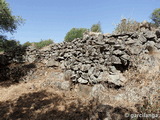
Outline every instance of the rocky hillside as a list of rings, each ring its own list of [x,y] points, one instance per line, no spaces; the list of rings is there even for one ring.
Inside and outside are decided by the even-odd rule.
[[[44,119],[70,120],[71,118],[76,119],[76,117],[83,120],[85,119],[90,120],[93,116],[93,120],[100,119],[104,120],[109,119],[113,120],[118,119],[131,119],[128,117],[124,117],[125,113],[148,113],[147,108],[142,110],[143,101],[146,100],[157,107],[156,109],[150,106],[151,113],[158,113],[159,106],[160,80],[159,72],[160,72],[159,64],[160,60],[160,29],[152,30],[146,26],[142,25],[140,32],[117,34],[106,34],[87,32],[84,35],[82,39],[77,38],[71,42],[64,42],[57,44],[53,44],[40,50],[36,49],[32,46],[25,48],[20,47],[15,49],[16,50],[0,55],[0,66],[1,64],[0,73],[0,78],[2,78],[0,84],[2,90],[0,92],[2,97],[0,100],[1,110],[5,108],[7,109],[0,113],[0,115],[9,119],[24,119],[28,116],[31,119],[40,120],[40,116]],[[26,100],[30,100],[29,106],[22,105],[18,105]],[[55,98],[57,90],[60,95],[60,104]],[[16,114],[16,109],[21,113],[21,109],[27,109],[22,113]],[[13,89],[19,90],[12,96]],[[44,99],[50,99],[49,103]],[[34,108],[39,104],[41,107]],[[8,95],[5,94],[8,89]],[[147,107],[151,104],[145,104]],[[32,113],[28,113],[31,109]],[[72,110],[77,108],[77,111]],[[51,108],[48,106],[52,104]],[[43,93],[39,92],[43,90]],[[88,112],[84,111],[88,109]],[[39,103],[39,99],[41,99]]]
[[[70,42],[65,42],[51,45],[40,50],[38,50],[31,46],[27,48],[22,50],[22,48],[17,49],[13,52],[5,54],[7,55],[0,61],[4,62],[13,63],[19,63],[30,62],[28,63],[37,62],[43,63],[49,67],[55,66],[59,67],[64,70],[65,74],[66,74],[66,78],[75,83],[88,84],[95,84],[99,83],[104,82],[112,83],[120,87],[124,85],[127,80],[121,73],[127,70],[131,67],[135,67],[139,69],[143,69],[143,67],[149,66],[149,69],[157,65],[157,59],[151,60],[153,56],[148,54],[158,54],[155,56],[158,56],[160,45],[160,30],[158,29],[153,31],[148,28],[144,28],[142,24],[141,31],[136,33],[119,34],[105,35],[98,33],[92,33],[92,32],[84,34],[83,39],[78,38]]]

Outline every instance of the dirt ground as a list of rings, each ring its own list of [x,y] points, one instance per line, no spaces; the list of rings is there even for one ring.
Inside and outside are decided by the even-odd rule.
[[[62,90],[54,86],[52,86],[47,82],[51,80],[54,81],[62,81],[60,82],[66,81],[59,75],[63,72],[57,68],[46,68],[39,64],[36,64],[36,71],[33,67],[31,70],[34,71],[27,81],[14,82],[8,81],[4,81],[0,82],[0,120],[101,120],[105,119],[107,115],[112,120],[131,119],[123,116],[127,113],[134,113],[138,111],[135,108],[135,102],[129,100],[122,97],[117,97],[123,94],[126,89],[124,88],[118,89],[120,90],[104,87],[105,89],[99,92],[98,97],[94,97],[90,95],[93,86],[75,85],[72,89],[66,90]],[[139,84],[134,82],[133,86]],[[17,67],[16,65],[12,65],[12,67]],[[22,78],[26,78],[26,76],[21,76]],[[57,73],[54,76],[53,73]],[[24,69],[24,66],[21,67]],[[4,85],[7,84],[7,86]]]

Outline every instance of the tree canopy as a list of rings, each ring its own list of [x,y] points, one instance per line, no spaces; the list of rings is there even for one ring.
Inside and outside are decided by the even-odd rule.
[[[9,4],[4,0],[0,0],[0,51],[4,50],[5,52],[8,49],[12,48],[12,47],[20,44],[17,41],[13,40],[7,40],[6,36],[3,35],[3,33],[7,32],[14,33],[17,29],[18,26],[23,23],[24,20],[19,16],[16,16],[12,15],[12,12],[10,8],[9,9]]]
[[[9,4],[4,0],[0,0],[0,30],[1,34],[3,32],[8,32],[13,33],[22,22],[23,24],[23,20],[20,16],[16,16],[12,15],[12,12],[10,8],[9,9]]]
[[[160,8],[155,9],[152,13],[151,16],[151,18],[152,20],[156,26],[160,26]]]

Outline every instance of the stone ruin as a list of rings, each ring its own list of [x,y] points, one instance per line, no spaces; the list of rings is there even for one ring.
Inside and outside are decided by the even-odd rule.
[[[30,62],[28,63],[37,62],[45,63],[44,64],[49,67],[60,67],[64,71],[66,80],[69,80],[75,83],[88,84],[95,84],[103,82],[114,84],[116,86],[124,86],[127,80],[122,73],[131,67],[138,67],[141,65],[137,58],[141,58],[141,63],[145,64],[152,64],[148,62],[148,58],[145,58],[150,51],[151,50],[147,48],[152,48],[152,50],[157,51],[160,49],[160,29],[155,30],[153,31],[149,29],[143,27],[143,30],[139,32],[119,34],[112,34],[90,33],[91,32],[84,33],[83,39],[77,38],[70,42],[64,42],[56,44],[51,45],[39,50],[31,46],[27,47],[23,52],[20,48],[15,50],[14,52],[8,53],[2,58],[1,56],[1,64],[13,63],[15,62],[17,63]]]

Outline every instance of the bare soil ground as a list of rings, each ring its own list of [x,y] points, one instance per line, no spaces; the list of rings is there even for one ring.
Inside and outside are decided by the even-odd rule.
[[[115,89],[104,87],[105,89],[98,92],[98,97],[93,97],[89,94],[93,91],[91,86],[76,85],[70,90],[61,90],[55,86],[47,84],[49,80],[56,81],[66,81],[59,75],[63,72],[57,68],[47,68],[40,64],[35,64],[36,69],[35,71],[33,66],[32,69],[28,68],[32,71],[34,71],[27,81],[14,82],[8,81],[4,81],[0,82],[0,120],[102,120],[107,116],[105,115],[110,113],[109,118],[112,120],[131,119],[124,117],[124,113],[134,113],[138,112],[135,106],[137,102],[133,100],[134,94],[130,95],[131,91],[136,88],[140,91],[143,87],[147,87],[153,79],[149,79],[147,76],[134,74],[130,75],[130,71],[126,72],[126,75],[130,81],[130,83],[126,83],[127,87],[119,89]],[[17,65],[12,65],[9,67],[17,67]],[[25,75],[18,79],[26,78]],[[27,66],[29,64],[25,64],[25,68]],[[53,75],[53,73],[57,73],[57,75]],[[143,104],[142,100],[139,104]],[[160,78],[157,76],[156,80]],[[125,98],[126,95],[129,98]],[[148,80],[143,81],[147,78]],[[159,102],[158,105],[160,106]],[[21,67],[24,68],[24,66]],[[4,85],[7,84],[7,86]]]

